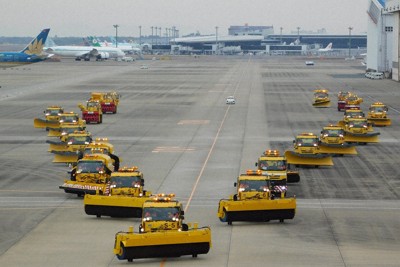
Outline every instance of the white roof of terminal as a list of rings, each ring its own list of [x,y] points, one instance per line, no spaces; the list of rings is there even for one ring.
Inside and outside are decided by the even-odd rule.
[[[233,36],[218,36],[218,42],[226,42],[245,41],[260,41],[264,39],[265,38],[261,35],[241,35],[235,36],[231,35]],[[205,36],[191,37],[175,38],[175,43],[215,43],[216,41],[216,37],[217,36],[214,35],[210,36]]]

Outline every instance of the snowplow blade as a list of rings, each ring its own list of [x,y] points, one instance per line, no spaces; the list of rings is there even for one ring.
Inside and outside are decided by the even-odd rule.
[[[60,124],[59,123],[58,121],[48,121],[43,119],[37,118],[35,118],[34,121],[34,127],[37,128],[43,128],[52,127],[56,127]]]
[[[349,143],[377,143],[379,142],[379,138],[378,137],[379,133],[368,134],[362,135],[354,135],[347,133],[345,135],[345,141]]]
[[[87,215],[96,215],[97,217],[106,216],[126,218],[132,218],[130,217],[141,218],[142,216],[142,209],[144,201],[150,200],[150,197],[142,197],[120,196],[109,196],[99,195],[85,195],[84,200],[84,208]]]
[[[358,154],[356,149],[354,145],[352,146],[345,145],[341,146],[334,146],[324,145],[323,143],[321,144],[320,145],[320,153],[326,154],[330,154],[349,155],[356,155]]]
[[[385,118],[387,119],[368,119],[368,122],[372,124],[374,126],[378,126],[376,127],[382,126],[380,127],[389,126],[391,125],[391,119]]]
[[[319,107],[317,108],[322,107],[329,107],[331,106],[331,102],[329,101],[322,101],[320,102],[314,102],[312,105],[315,107]]]
[[[75,152],[57,151],[53,151],[51,152],[55,154],[54,156],[53,163],[76,163],[78,160],[78,154]]]
[[[60,142],[58,143],[47,140],[46,142],[50,144],[49,149],[48,151],[52,153],[56,152],[57,151],[67,151],[68,149],[68,145],[64,143]]]
[[[287,171],[287,183],[295,183],[300,182],[300,175],[298,171],[289,171],[291,170]]]
[[[61,133],[58,128],[49,128],[49,131],[48,136],[51,137],[60,137],[61,135]]]
[[[105,184],[87,183],[79,182],[75,181],[65,180],[63,185],[59,185],[59,189],[63,189],[66,193],[77,194],[78,196],[88,194],[92,194],[92,195],[96,194],[96,191],[104,191],[105,187]]]
[[[114,252],[119,260],[125,260],[132,261],[133,259],[146,258],[175,257],[186,255],[191,255],[196,258],[198,254],[207,254],[211,246],[211,230],[209,227],[197,228],[197,223],[195,228],[191,228],[186,231],[169,231],[159,232],[137,233],[127,233],[121,232],[117,233],[115,239]]]
[[[333,162],[331,156],[327,154],[305,155],[298,154],[292,151],[285,151],[285,156],[287,160],[287,163],[296,165],[300,165],[321,166],[333,166]]]
[[[219,204],[218,213],[217,215],[222,222],[227,222],[230,224],[235,221],[258,221],[258,222],[274,220],[279,220],[282,222],[286,219],[293,219],[296,211],[296,198],[279,198],[277,199],[266,199],[244,200],[240,200],[236,201],[232,199],[229,200],[225,199],[220,200]]]

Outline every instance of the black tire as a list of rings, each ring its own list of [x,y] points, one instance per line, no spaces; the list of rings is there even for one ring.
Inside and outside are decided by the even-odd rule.
[[[96,214],[97,219],[98,218],[101,218],[101,214]]]
[[[189,229],[187,224],[182,224],[182,231],[188,231],[188,229]]]
[[[228,221],[228,223],[227,221],[228,225],[232,225],[232,221]]]
[[[284,222],[284,219],[281,219],[279,220],[281,224],[282,223]]]
[[[193,259],[194,258],[197,258],[198,255],[196,254],[192,254]]]

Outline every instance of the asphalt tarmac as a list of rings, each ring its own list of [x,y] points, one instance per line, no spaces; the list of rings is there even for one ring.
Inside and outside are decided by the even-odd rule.
[[[130,264],[141,266],[399,266],[400,262],[400,143],[400,84],[390,80],[371,80],[364,77],[364,68],[359,61],[346,61],[342,59],[314,59],[315,66],[305,66],[306,58],[244,56],[195,57],[174,57],[170,60],[149,60],[132,62],[80,62],[64,59],[60,62],[46,62],[10,69],[0,69],[0,266],[117,266]],[[66,193],[58,188],[68,176],[66,165],[52,163],[52,154],[48,153],[47,131],[33,128],[33,118],[43,116],[43,110],[50,105],[61,105],[68,111],[79,111],[77,105],[87,100],[92,91],[115,91],[122,95],[117,115],[103,115],[103,124],[86,127],[96,137],[107,137],[115,148],[115,153],[122,158],[122,166],[138,166],[144,174],[146,189],[155,193],[174,193],[185,206],[185,222],[198,222],[200,227],[208,225],[212,228],[212,247],[209,253],[195,258],[188,256],[163,259],[138,259],[131,263],[118,260],[113,253],[114,234],[133,225],[137,232],[139,219],[98,218],[86,215],[83,208],[82,198]],[[373,129],[380,132],[380,143],[357,146],[358,156],[334,157],[334,167],[300,168],[301,182],[289,185],[288,194],[297,197],[297,212],[293,220],[273,221],[264,223],[238,222],[228,225],[217,218],[218,201],[234,193],[233,184],[239,174],[254,168],[254,164],[265,149],[292,150],[294,135],[303,132],[319,133],[324,125],[338,122],[344,115],[336,109],[336,94],[341,91],[354,91],[363,99],[362,108],[366,111],[372,102],[381,101],[388,105],[392,126]],[[313,108],[312,103],[313,91],[316,87],[330,89],[332,104],[331,108]],[[236,96],[236,105],[225,105],[225,98],[230,95]],[[140,69],[145,64],[149,69]]]

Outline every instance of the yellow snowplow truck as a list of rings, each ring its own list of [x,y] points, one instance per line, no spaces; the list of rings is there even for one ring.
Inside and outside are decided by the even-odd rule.
[[[65,180],[63,185],[60,185],[59,188],[64,190],[67,193],[77,194],[78,196],[82,196],[85,194],[96,194],[96,191],[102,191],[104,192],[111,175],[111,171],[114,167],[112,164],[112,160],[110,156],[103,154],[90,154],[92,155],[87,155],[78,161],[76,166],[72,170],[70,174],[71,177],[70,180]]]
[[[350,108],[346,110],[345,110],[343,118],[343,120],[339,121],[337,125],[341,127],[344,127],[347,122],[348,122],[350,118],[364,118],[365,116],[365,114],[361,109],[357,108]]]
[[[72,133],[76,131],[81,131],[85,130],[86,127],[78,126],[80,125],[68,124],[63,124],[58,128],[49,128],[48,138],[49,137],[61,137]]]
[[[143,204],[143,209],[141,223],[139,226],[139,232],[134,232],[132,225],[127,232],[116,232],[113,252],[119,260],[126,260],[131,263],[133,259],[146,258],[154,258],[177,257],[185,255],[191,255],[196,258],[199,254],[207,254],[211,246],[211,230],[209,226],[199,228],[197,223],[183,223],[184,213],[181,203],[173,199],[174,195],[169,195],[159,194],[151,200],[147,201]]]
[[[289,183],[296,183],[300,181],[300,176],[298,171],[288,169],[288,164],[287,164],[285,156],[281,155],[278,150],[266,150],[261,157],[258,158],[258,162],[255,163],[255,165],[262,173],[264,175],[268,176],[272,180],[276,180],[276,183],[280,183],[284,184]]]
[[[235,221],[254,221],[263,222],[273,220],[278,220],[283,223],[285,219],[293,219],[296,211],[296,198],[286,198],[283,191],[279,197],[275,197],[272,193],[273,188],[270,179],[262,174],[258,171],[254,172],[250,170],[245,174],[241,174],[233,185],[237,188],[236,194],[230,196],[229,199],[221,199],[219,203],[218,211],[217,215],[221,222],[227,222],[229,226]]]
[[[80,103],[78,106],[81,109],[82,113],[82,119],[86,121],[86,123],[95,123],[99,124],[102,123],[102,110],[100,102],[97,100],[90,99],[86,102],[86,106]]]
[[[381,133],[377,132],[373,132],[373,128],[371,126],[368,122],[366,118],[359,117],[361,118],[350,118],[348,122],[346,124],[344,128],[345,134],[345,141],[349,143],[367,144],[368,143],[377,143],[379,142],[378,135]]]
[[[142,210],[144,202],[150,200],[151,193],[143,189],[144,185],[143,173],[139,171],[137,167],[133,167],[129,168],[125,167],[113,172],[104,192],[100,191],[96,192],[96,195],[90,195],[86,194],[84,198],[84,209],[87,215],[95,215],[98,217],[104,216],[119,217],[135,217],[140,218],[142,215]]]
[[[327,89],[316,89],[318,90],[314,90],[313,106],[316,107],[330,107],[331,103],[330,102],[329,94]]]
[[[367,117],[368,122],[374,126],[390,126],[391,124],[391,120],[387,117],[388,108],[386,105],[381,102],[376,102],[372,104],[371,103]]]
[[[93,92],[92,91],[90,100],[96,100],[100,102],[102,113],[117,113],[117,108],[119,104],[120,95],[116,92]]]
[[[345,108],[347,96],[348,97],[353,93],[346,91],[340,91],[337,96],[337,101],[338,99],[337,106],[338,111],[344,110]]]
[[[346,155],[356,155],[357,153],[354,145],[349,143],[345,142],[345,133],[342,127],[334,125],[328,125],[322,129],[320,137],[320,144],[319,142],[320,149],[320,153],[332,154],[341,155],[341,156]]]
[[[317,167],[322,166],[333,166],[332,158],[330,154],[325,154],[320,152],[319,139],[315,134],[311,133],[301,133],[300,135],[296,136],[296,138],[293,142],[294,147],[294,151],[285,151],[285,156],[288,164],[293,164],[297,166],[305,165]]]
[[[360,105],[363,101],[363,99],[359,97],[355,94],[352,94],[348,96],[345,101],[346,102],[345,105],[344,109],[346,110],[349,109],[360,109]]]
[[[73,112],[68,112],[70,113],[63,113],[59,115],[59,120],[57,121],[45,121],[41,119],[35,118],[34,121],[34,127],[37,128],[48,128],[52,130],[58,130],[64,126],[62,125],[76,125],[84,129],[86,128],[86,123],[85,121],[80,119],[78,114]]]
[[[64,113],[64,109],[62,107],[54,105],[55,106],[50,106],[44,111],[42,112],[45,114],[45,118],[43,119],[39,118],[35,118],[34,121],[34,127],[37,128],[45,128],[47,123],[51,124],[56,123],[57,125],[61,114]]]
[[[96,138],[94,142],[92,142],[87,145],[80,148],[75,151],[53,151],[54,155],[55,154],[53,162],[58,163],[67,163],[71,164],[76,165],[77,161],[82,158],[86,155],[93,154],[104,154],[110,156],[113,162],[112,163],[114,167],[114,171],[118,170],[119,168],[120,161],[119,157],[114,154],[114,148],[112,144],[108,142],[108,138]]]
[[[78,152],[92,142],[92,137],[91,133],[85,130],[83,131],[74,131],[74,132],[67,135],[60,136],[60,139],[57,141],[49,140],[45,140],[47,141],[45,142],[50,144],[49,149],[48,151],[52,153],[63,152],[72,152],[76,154]]]

